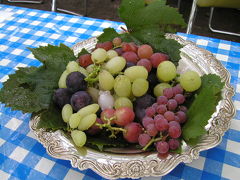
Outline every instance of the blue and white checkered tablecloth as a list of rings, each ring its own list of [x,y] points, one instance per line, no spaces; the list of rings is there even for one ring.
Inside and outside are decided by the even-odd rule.
[[[38,47],[39,45],[52,44],[57,45],[61,43],[71,46],[78,42],[100,34],[103,29],[110,26],[118,30],[121,23],[104,20],[88,18],[36,10],[3,5],[1,3],[0,8],[0,88],[2,87],[2,83],[8,78],[8,74],[13,73],[18,67],[33,66],[37,66],[41,64],[37,61],[26,47]],[[56,179],[72,180],[87,179],[104,179],[91,170],[86,170],[82,171],[72,168],[69,161],[55,159],[49,156],[42,145],[37,141],[29,129],[29,124],[30,114],[23,114],[18,111],[13,111],[9,108],[5,108],[3,104],[0,104],[0,180],[11,179],[31,180]],[[189,164],[180,164],[170,173],[163,177],[141,179],[204,179],[240,179],[240,70],[240,43],[180,33],[178,34],[188,40],[195,41],[197,45],[210,51],[214,54],[231,73],[231,83],[234,87],[236,91],[234,98],[234,103],[237,109],[237,113],[232,122],[231,127],[225,134],[221,144],[214,148],[207,151],[202,152],[199,159]]]

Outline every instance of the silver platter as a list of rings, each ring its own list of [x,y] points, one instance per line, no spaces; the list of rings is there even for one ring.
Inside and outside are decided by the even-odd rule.
[[[156,153],[120,153],[99,152],[90,148],[79,148],[75,147],[71,139],[60,130],[53,132],[46,131],[45,129],[36,129],[39,118],[33,118],[30,122],[30,128],[36,136],[41,144],[45,147],[48,154],[59,159],[70,160],[72,166],[81,170],[84,170],[89,168],[104,177],[109,179],[120,178],[138,178],[146,176],[162,176],[167,174],[172,170],[180,163],[191,163],[194,159],[198,159],[200,152],[217,146],[221,141],[224,134],[228,129],[230,125],[230,122],[235,113],[235,109],[233,104],[232,97],[234,94],[234,90],[230,83],[230,74],[216,58],[208,51],[197,47],[194,43],[184,40],[178,36],[173,34],[167,34],[165,37],[176,40],[183,45],[181,52],[181,59],[179,63],[178,71],[181,72],[185,71],[189,69],[197,71],[200,75],[212,73],[219,75],[225,84],[222,93],[223,98],[219,103],[216,111],[212,116],[206,128],[208,130],[208,134],[202,137],[201,141],[195,147],[189,147],[185,143],[182,154],[169,155],[165,160],[158,159]],[[90,51],[93,49],[96,43],[96,38],[92,38],[76,44],[73,48],[75,54],[81,51],[82,47]]]

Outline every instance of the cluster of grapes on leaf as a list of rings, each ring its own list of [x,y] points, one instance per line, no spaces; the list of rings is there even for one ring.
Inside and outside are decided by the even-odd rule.
[[[110,41],[101,43],[97,43],[93,52],[81,55],[76,62],[69,62],[65,70],[59,80],[59,88],[55,91],[53,100],[62,110],[62,115],[63,119],[67,124],[73,140],[76,145],[81,147],[87,142],[87,136],[94,136],[102,132],[109,132],[109,138],[123,137],[129,143],[139,144],[144,151],[151,147],[155,146],[158,152],[161,157],[166,156],[170,150],[175,150],[180,147],[181,126],[187,119],[186,114],[187,108],[183,105],[185,101],[184,91],[192,92],[199,88],[201,84],[201,80],[198,74],[193,71],[189,71],[180,75],[177,81],[177,68],[169,59],[168,55],[159,52],[155,52],[151,46],[146,44],[138,45],[133,42],[122,42],[121,38],[117,37]]]

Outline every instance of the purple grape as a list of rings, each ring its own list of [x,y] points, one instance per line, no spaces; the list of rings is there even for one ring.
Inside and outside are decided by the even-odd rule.
[[[78,112],[77,111],[80,109],[92,103],[92,99],[90,95],[85,91],[80,91],[76,92],[76,93],[72,95],[71,100],[71,104],[74,110],[74,111]]]
[[[152,104],[152,106],[156,111],[157,109],[158,104],[157,103],[153,103],[155,104]]]
[[[155,108],[154,108],[150,106],[151,107],[148,107],[145,111],[145,115],[149,117],[153,117],[154,116],[156,112]]]
[[[169,99],[165,96],[160,96],[157,98],[157,102],[160,106],[161,105],[167,104],[168,100]]]
[[[120,57],[123,53],[123,52],[122,48],[117,48],[115,49],[114,49],[118,54]]]
[[[159,114],[154,117],[154,121],[158,119],[164,119],[164,116],[160,114]]]
[[[164,114],[167,110],[167,109],[166,105],[158,105],[157,109],[157,113],[162,114]]]
[[[180,84],[177,84],[177,85],[173,87],[173,91],[174,95],[179,94],[183,94],[183,89]]]
[[[177,108],[178,105],[176,100],[174,99],[170,99],[167,104],[168,110],[173,111]]]
[[[175,115],[175,120],[173,120],[180,123],[180,118],[179,117]]]
[[[152,70],[151,71],[149,74],[147,79],[149,83],[149,90],[151,90],[159,83],[158,79],[156,75],[156,72]]]
[[[132,62],[127,62],[123,70],[121,71],[125,71],[126,69],[130,67],[134,66],[136,65]]]
[[[164,113],[165,120],[166,119],[169,121],[174,121],[175,120],[175,116],[173,112],[169,111],[168,111]]]
[[[150,124],[154,124],[154,122],[153,118],[145,116],[142,120],[142,124],[145,128]]]
[[[185,101],[185,97],[181,94],[176,94],[174,98],[177,102],[179,104],[183,104]]]
[[[186,114],[187,110],[187,107],[185,106],[179,106],[179,110],[185,112]]]
[[[175,121],[171,121],[170,123],[169,121],[169,127],[176,126],[180,128],[182,127],[180,126],[179,122]]]
[[[180,145],[179,141],[176,139],[171,139],[168,141],[169,147],[171,150],[176,150]]]
[[[148,94],[144,94],[146,95],[136,98],[135,105],[136,106],[139,108],[141,108],[145,109],[150,106],[155,102],[155,98]]]
[[[168,130],[169,126],[169,125],[168,121],[164,118],[159,118],[155,120],[155,126],[158,131],[164,131]]]
[[[180,123],[184,123],[185,122],[187,118],[186,113],[182,111],[178,111],[176,114],[177,118],[178,117],[180,121]]]
[[[174,94],[173,95],[173,91],[172,88],[165,88],[163,91],[163,95],[167,97],[168,99],[172,98]]]
[[[169,136],[173,138],[177,138],[181,136],[181,128],[177,126],[170,126],[168,130]]]
[[[150,123],[152,124],[148,124],[146,128],[147,133],[149,136],[153,136],[152,137],[157,135],[158,131],[156,128],[154,123]]]
[[[168,152],[169,151],[169,147],[168,143],[164,141],[161,141],[156,143],[156,148],[159,153],[164,154]]]
[[[53,100],[56,105],[57,103],[57,106],[61,108],[66,104],[70,104],[70,101],[72,94],[70,90],[66,88],[60,88],[56,90],[53,95]]]
[[[85,79],[85,77],[82,73],[78,72],[72,72],[67,76],[66,80],[66,84],[69,90],[73,93],[74,93],[81,90],[86,90],[87,88],[87,82],[83,79]]]
[[[145,109],[140,108],[136,107],[135,110],[135,115],[137,119],[141,122],[142,122],[142,120],[145,116]]]
[[[94,122],[94,126],[93,124],[86,132],[88,133],[86,134],[93,135],[97,134],[102,130],[98,127],[100,126],[95,125],[96,123],[103,124],[103,121],[99,118],[97,118],[95,124]]]
[[[139,145],[140,144],[142,147],[146,146],[151,139],[151,138],[148,134],[144,133],[145,134],[140,134],[138,138]]]

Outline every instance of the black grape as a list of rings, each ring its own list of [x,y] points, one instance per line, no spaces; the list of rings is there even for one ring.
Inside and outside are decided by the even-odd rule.
[[[71,104],[75,112],[76,110],[76,112],[80,109],[92,103],[92,99],[90,95],[85,91],[79,91],[75,93],[74,93],[71,98]]]
[[[66,88],[61,88],[57,89],[54,93],[53,97],[53,101],[58,105],[58,107],[62,108],[65,104],[70,104],[70,101],[72,94],[70,90]]]
[[[136,106],[139,108],[144,109],[152,105],[156,100],[155,98],[148,94],[144,94],[146,95],[136,98],[135,105]]]
[[[67,86],[69,90],[70,90],[74,93],[81,90],[86,90],[87,88],[87,82],[83,79],[85,79],[85,77],[82,73],[78,72],[73,72],[71,73],[67,76],[66,83]]]

